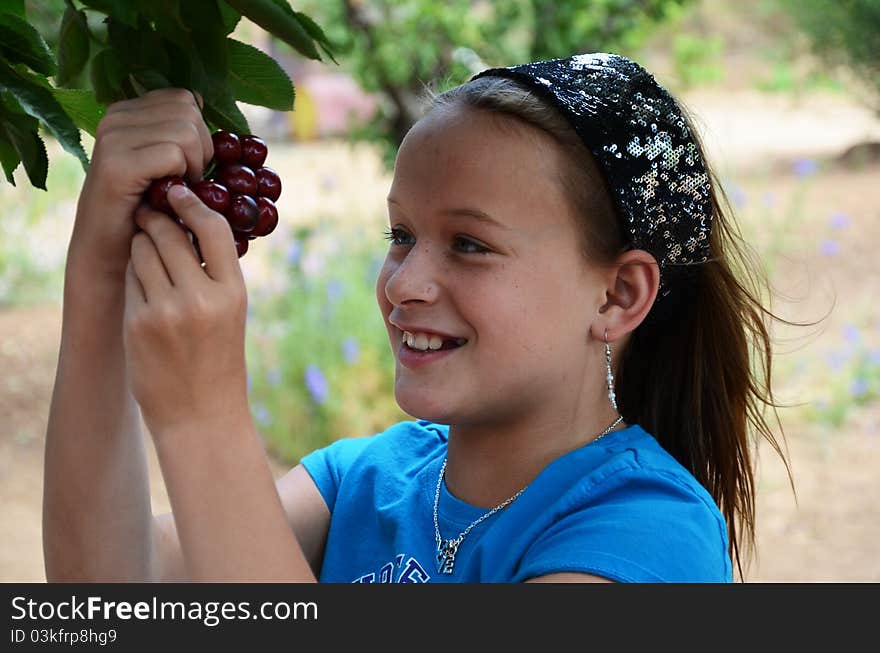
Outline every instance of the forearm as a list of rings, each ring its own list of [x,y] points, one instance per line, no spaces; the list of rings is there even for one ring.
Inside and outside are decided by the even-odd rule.
[[[88,581],[145,580],[152,578],[151,547],[152,518],[147,467],[138,407],[127,388],[122,340],[122,316],[125,289],[108,284],[74,283],[75,274],[68,274],[65,283],[62,336],[46,438],[43,509],[43,542],[47,581]]]
[[[154,436],[164,479],[171,503],[183,554],[191,580],[217,582],[315,582],[315,577],[286,518],[261,440],[246,408],[226,415],[218,415]]]

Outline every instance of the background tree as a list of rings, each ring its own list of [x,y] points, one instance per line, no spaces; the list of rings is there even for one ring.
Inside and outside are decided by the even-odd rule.
[[[419,98],[426,83],[442,88],[462,83],[477,71],[490,66],[567,56],[577,52],[601,51],[630,52],[645,40],[653,28],[692,0],[582,0],[568,3],[555,0],[372,0],[306,0],[300,4],[321,23],[340,54],[341,67],[353,76],[366,91],[380,95],[379,111],[369,123],[352,132],[353,139],[373,141],[381,147],[386,165],[391,166],[402,138],[420,115]]]
[[[871,91],[873,108],[880,115],[880,0],[840,0],[833,2],[825,0],[779,0],[780,4],[791,16],[808,39],[814,52],[820,57],[822,65],[844,66],[865,82]]]

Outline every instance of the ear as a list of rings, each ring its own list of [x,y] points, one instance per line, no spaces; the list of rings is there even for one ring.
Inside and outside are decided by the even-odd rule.
[[[630,250],[620,255],[608,277],[608,287],[606,291],[606,302],[599,310],[599,316],[591,325],[591,336],[604,342],[606,329],[609,343],[616,340],[636,329],[645,318],[652,307],[658,291],[660,275],[658,264],[653,256],[645,250]]]

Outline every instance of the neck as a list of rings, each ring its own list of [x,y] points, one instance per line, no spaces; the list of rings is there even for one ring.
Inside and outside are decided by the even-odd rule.
[[[492,508],[528,485],[549,464],[558,458],[594,440],[619,417],[608,404],[607,409],[599,410],[581,420],[550,416],[541,420],[524,420],[520,415],[504,423],[455,424],[450,426],[446,482],[449,492],[464,502],[487,509]],[[621,430],[627,426],[622,420],[613,430]]]

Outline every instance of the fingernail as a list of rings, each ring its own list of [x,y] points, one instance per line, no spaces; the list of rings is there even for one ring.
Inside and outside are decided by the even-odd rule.
[[[182,199],[187,196],[189,192],[188,188],[180,184],[174,184],[167,192],[167,196],[176,199]]]

